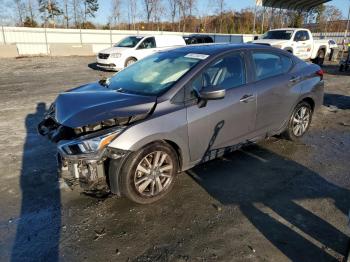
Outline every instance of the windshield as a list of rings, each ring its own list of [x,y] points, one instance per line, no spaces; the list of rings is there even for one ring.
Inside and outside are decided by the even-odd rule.
[[[136,46],[140,41],[141,39],[142,41],[143,37],[133,36],[129,36],[131,37],[127,37],[121,40],[121,41],[114,45],[114,47],[127,47],[131,48]]]
[[[166,91],[201,60],[207,58],[206,54],[198,57],[193,55],[180,52],[161,52],[145,58],[135,63],[116,74],[108,81],[108,87],[115,90],[122,92],[144,95],[158,95]]]
[[[291,30],[272,30],[274,31],[269,31],[264,34],[261,38],[262,39],[273,39],[286,40],[290,40],[293,34],[293,31]]]

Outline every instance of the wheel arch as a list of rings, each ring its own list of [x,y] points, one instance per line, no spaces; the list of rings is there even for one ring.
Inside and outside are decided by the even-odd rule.
[[[289,47],[287,47],[282,50],[286,51],[290,53],[293,54],[293,48]]]
[[[138,59],[134,56],[130,56],[126,58],[124,62],[124,66],[125,68],[128,60],[133,59],[133,60],[138,61]]]
[[[301,102],[304,102],[308,103],[311,107],[313,112],[315,108],[315,103],[314,99],[308,96],[308,97],[303,98],[298,104]]]
[[[111,192],[116,195],[121,196],[120,183],[120,173],[122,169],[127,161],[128,158],[131,157],[133,152],[129,152],[124,158],[116,159],[110,159],[112,160],[106,162],[106,166],[105,167],[108,171],[108,173],[106,174]],[[175,142],[171,140],[167,139],[158,139],[160,140],[155,140],[144,145],[137,150],[139,150],[152,144],[157,143],[161,143],[166,145],[170,147],[175,153],[177,157],[179,172],[182,171],[183,160],[182,151],[179,145]],[[110,167],[111,169],[111,165],[114,165],[114,169],[118,172],[112,173]]]
[[[137,150],[140,150],[148,146],[155,143],[160,143],[165,144],[165,145],[170,147],[176,154],[178,162],[179,168],[181,171],[184,160],[183,159],[182,150],[180,146],[177,143],[170,139],[166,138],[164,139],[160,139],[154,140],[143,145]]]

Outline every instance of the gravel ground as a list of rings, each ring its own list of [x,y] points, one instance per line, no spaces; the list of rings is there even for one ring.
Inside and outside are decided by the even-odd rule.
[[[126,199],[114,197],[96,198],[72,191],[56,179],[55,146],[37,135],[36,126],[46,108],[61,91],[112,74],[94,70],[93,57],[72,57],[60,58],[38,57],[39,58],[1,59],[0,72],[0,261],[7,261],[188,261],[342,261],[345,257],[350,233],[346,223],[350,204],[350,73],[338,73],[336,65],[327,65],[325,78],[326,86],[325,104],[315,115],[309,133],[298,143],[272,138],[197,167],[179,176],[176,186],[166,199],[149,206],[136,205]]]

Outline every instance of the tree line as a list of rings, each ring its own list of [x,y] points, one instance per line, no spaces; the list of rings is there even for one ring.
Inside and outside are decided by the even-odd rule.
[[[332,5],[320,5],[308,12],[295,11],[271,8],[257,7],[251,7],[240,10],[236,10],[224,0],[109,0],[109,7],[104,13],[106,24],[97,23],[95,17],[100,8],[99,0],[0,0],[0,4],[5,1],[10,1],[10,5],[14,11],[15,22],[16,26],[71,28],[94,28],[132,30],[151,30],[211,33],[262,33],[270,28],[310,26],[313,31],[343,31],[343,23],[337,22],[343,18],[340,10]],[[255,28],[253,23],[255,19]]]

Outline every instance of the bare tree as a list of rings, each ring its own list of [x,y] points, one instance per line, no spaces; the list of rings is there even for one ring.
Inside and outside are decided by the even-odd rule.
[[[331,30],[333,29],[332,26],[332,22],[335,21],[343,19],[342,13],[339,9],[332,5],[326,5],[325,8],[322,19],[321,19],[325,24],[325,25],[324,29],[326,33],[329,29]],[[332,27],[330,28],[328,27]]]
[[[114,24],[112,25],[117,26],[118,23],[119,25],[121,13],[121,0],[112,0],[112,6],[111,23],[109,24]]]
[[[217,0],[217,6],[220,19],[219,31],[220,33],[222,32],[223,16],[224,8],[225,4],[225,0]]]
[[[24,19],[25,7],[24,2],[23,4],[22,0],[14,0],[14,1],[16,12],[18,16],[18,22],[20,26],[23,26]]]
[[[66,28],[69,28],[69,22],[70,18],[69,17],[68,0],[63,0],[63,7],[64,19]]]
[[[137,6],[137,0],[128,0],[128,2],[129,8],[128,8],[130,12],[130,16],[129,16],[131,21],[130,21],[133,27],[133,31],[134,30],[136,29],[136,25],[135,20],[136,22]]]
[[[71,5],[72,3],[72,8],[73,14],[74,24],[76,28],[77,28],[81,27],[81,23],[83,19],[82,19],[84,15],[84,12],[82,8],[82,0],[72,0]]]
[[[154,0],[142,0],[144,1],[144,5],[146,13],[147,24],[148,23],[149,23],[153,13],[154,4]]]
[[[154,21],[157,25],[157,29],[158,31],[160,30],[159,26],[161,19],[162,16],[165,12],[164,6],[162,4],[161,0],[153,0],[153,13]]]
[[[187,2],[186,5],[188,9],[189,13],[189,16],[192,16],[193,14],[193,12],[195,8],[196,0],[187,0],[184,2]]]
[[[186,29],[186,25],[187,9],[187,0],[178,0],[179,10],[179,30],[180,32],[180,27],[181,19],[183,24],[182,26],[182,30],[184,33]]]
[[[34,13],[32,0],[28,0],[27,2],[27,6],[28,14],[27,16],[29,16],[31,21],[34,21]]]
[[[175,30],[174,25],[176,15],[178,7],[178,0],[168,0],[169,9],[170,13],[172,26],[173,30]]]

